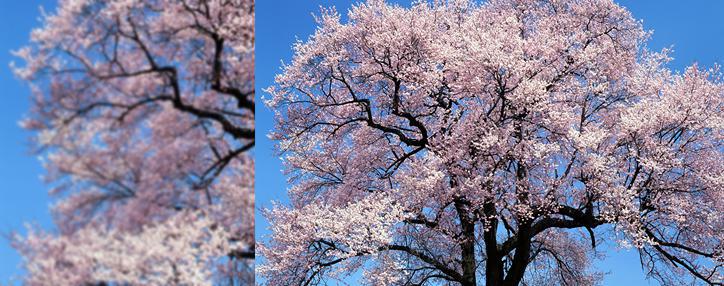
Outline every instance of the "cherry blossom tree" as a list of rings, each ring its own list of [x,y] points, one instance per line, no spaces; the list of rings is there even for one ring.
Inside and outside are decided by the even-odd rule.
[[[30,45],[15,52],[25,63],[14,67],[17,75],[30,83],[34,94],[32,110],[20,125],[37,133],[32,143],[43,161],[55,201],[52,210],[57,230],[47,231],[31,228],[26,236],[15,235],[14,244],[24,257],[25,285],[253,285],[254,249],[254,159],[249,153],[254,145],[254,0],[61,0],[55,13],[44,13],[42,26],[32,32]]]
[[[603,277],[590,266],[602,253],[595,248],[603,240],[638,249],[646,273],[666,285],[721,284],[724,278],[724,201],[723,112],[724,87],[718,67],[703,69],[695,65],[679,73],[668,68],[670,51],[652,52],[645,48],[650,33],[624,8],[609,0],[553,0],[419,1],[409,7],[370,0],[352,7],[345,21],[335,9],[324,9],[317,18],[318,28],[308,40],[294,45],[294,56],[267,91],[271,96],[265,103],[276,112],[276,130],[270,135],[277,143],[290,183],[290,205],[277,204],[266,212],[272,234],[257,247],[265,262],[257,268],[268,285],[316,285],[360,272],[367,285],[596,285]]]

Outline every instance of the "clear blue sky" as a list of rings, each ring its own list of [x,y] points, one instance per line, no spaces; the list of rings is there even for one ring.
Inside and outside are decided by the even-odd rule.
[[[14,230],[22,230],[23,223],[32,222],[50,228],[50,217],[47,210],[50,203],[46,194],[47,189],[38,178],[44,172],[34,155],[28,153],[27,140],[29,134],[19,129],[17,123],[27,111],[29,106],[29,91],[27,86],[15,79],[8,68],[8,64],[13,58],[9,52],[24,45],[32,28],[38,26],[39,5],[52,12],[55,0],[24,0],[20,1],[2,0],[0,4],[0,103],[0,196],[0,233],[4,234]],[[675,45],[673,68],[681,69],[693,61],[698,61],[706,67],[721,61],[724,51],[724,1],[674,1],[630,1],[618,1],[630,9],[637,18],[644,19],[644,26],[656,30],[650,45],[655,49]],[[333,5],[343,12],[350,6],[350,1],[293,0],[279,1],[260,0],[257,7],[257,69],[256,73],[259,96],[265,95],[260,89],[271,86],[273,77],[279,70],[281,60],[289,61],[291,54],[291,45],[296,38],[305,39],[314,31],[314,22],[310,14],[317,12],[320,5]],[[271,113],[262,106],[258,106],[257,121],[258,138],[255,152],[257,159],[257,208],[269,207],[272,200],[286,201],[286,186],[279,159],[272,154],[272,144],[265,136],[272,127]],[[612,272],[607,276],[606,285],[645,285],[635,252],[617,252],[611,249],[608,260],[598,264],[600,270]],[[10,281],[10,277],[22,273],[17,267],[21,258],[10,248],[7,239],[0,238],[0,284]],[[267,235],[267,222],[257,215],[257,237]]]
[[[695,61],[705,66],[710,66],[716,62],[720,63],[724,53],[724,1],[678,1],[674,0],[656,1],[640,1],[628,0],[617,2],[629,8],[637,19],[643,19],[645,28],[655,30],[650,46],[654,51],[673,45],[675,52],[672,67],[679,70]],[[260,90],[273,84],[273,76],[280,71],[280,61],[289,62],[292,54],[291,45],[298,38],[304,40],[314,31],[315,24],[311,14],[319,12],[319,7],[334,5],[341,13],[347,10],[353,1],[338,0],[334,1],[312,0],[299,1],[261,1],[257,2],[257,34],[256,77],[258,96],[266,95]],[[257,141],[256,202],[258,208],[270,207],[270,201],[274,200],[287,201],[285,179],[280,171],[282,167],[279,160],[272,151],[273,143],[267,139],[266,134],[273,128],[271,112],[259,104],[257,114]],[[638,254],[634,251],[622,251],[606,248],[608,258],[596,264],[600,271],[611,272],[606,277],[604,285],[659,285],[654,281],[645,281],[638,259]],[[257,239],[264,239],[270,232],[266,229],[269,223],[257,213]],[[397,0],[401,3],[410,2],[405,0]]]
[[[23,230],[23,222],[32,222],[46,227],[50,226],[50,216],[48,210],[49,201],[47,196],[46,187],[39,178],[43,171],[36,157],[30,153],[27,145],[29,133],[20,129],[17,123],[29,109],[29,88],[14,77],[8,66],[13,57],[10,52],[25,44],[32,28],[38,26],[39,8],[42,4],[47,9],[54,7],[53,0],[24,0],[22,1],[0,1],[0,99],[0,163],[0,230],[0,234],[6,234],[14,230]],[[12,276],[21,274],[18,266],[20,259],[16,252],[10,248],[8,240],[4,236],[0,236],[0,285],[9,282]]]

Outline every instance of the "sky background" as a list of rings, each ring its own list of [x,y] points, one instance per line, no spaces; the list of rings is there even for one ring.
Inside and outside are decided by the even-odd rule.
[[[7,65],[14,59],[10,52],[26,44],[31,30],[39,25],[40,5],[52,12],[55,0],[24,0],[20,1],[0,0],[0,99],[0,183],[0,234],[7,234],[13,231],[23,232],[24,223],[32,223],[47,228],[52,227],[48,207],[51,202],[47,196],[47,187],[40,180],[43,171],[35,155],[31,154],[27,144],[30,134],[20,129],[17,123],[29,109],[29,88],[13,76]],[[673,0],[657,1],[630,1],[616,1],[629,8],[635,17],[644,20],[645,28],[656,30],[649,44],[652,49],[656,50],[674,45],[674,59],[671,66],[679,70],[695,61],[706,67],[722,60],[724,49],[724,1],[677,1]],[[339,11],[346,11],[353,1],[291,0],[260,0],[257,4],[257,50],[256,77],[258,96],[264,96],[262,89],[272,85],[274,75],[279,72],[282,59],[288,63],[292,55],[291,46],[296,39],[306,39],[314,30],[315,24],[311,15],[319,11],[320,6],[336,6]],[[257,147],[256,196],[258,209],[269,207],[272,200],[286,201],[286,186],[279,159],[273,152],[273,144],[265,136],[273,127],[271,111],[259,104],[257,114]],[[596,264],[599,270],[610,273],[606,276],[605,285],[658,285],[645,282],[638,260],[638,255],[633,251],[618,251],[613,248],[605,248],[608,258]],[[19,264],[21,259],[10,246],[8,239],[0,235],[0,285],[10,282],[12,278],[22,274]],[[263,240],[269,233],[267,229],[268,223],[257,214],[257,237]]]
[[[35,155],[31,154],[27,142],[31,134],[19,128],[18,122],[29,109],[29,87],[16,79],[9,68],[9,64],[14,58],[9,51],[20,48],[28,42],[30,31],[38,25],[39,9],[41,5],[49,11],[53,9],[55,1],[51,0],[0,0],[0,183],[0,253],[0,285],[10,282],[13,276],[21,274],[19,267],[20,257],[10,246],[6,235],[13,231],[23,231],[26,222],[46,227],[51,226],[48,208],[50,202],[47,195],[46,187],[39,178],[43,171]]]
[[[724,55],[724,1],[677,1],[673,0],[655,1],[629,1],[615,1],[628,8],[637,19],[643,19],[645,28],[654,30],[653,37],[649,43],[650,49],[657,50],[674,45],[672,68],[681,70],[696,60],[703,66],[710,66],[720,61]],[[292,54],[291,45],[298,39],[305,40],[314,32],[315,26],[312,14],[318,12],[320,6],[334,6],[344,15],[354,1],[336,1],[307,0],[303,1],[257,1],[257,25],[256,72],[257,96],[267,96],[263,89],[272,85],[275,74],[280,72],[281,61],[290,62]],[[273,113],[259,103],[257,107],[256,184],[256,209],[271,208],[271,201],[287,202],[285,178],[282,174],[280,161],[273,151],[273,143],[265,136],[273,127]],[[619,250],[614,247],[602,247],[608,258],[596,263],[597,270],[609,273],[604,280],[604,285],[659,285],[654,281],[646,281],[635,250]],[[268,223],[257,211],[256,224],[256,240],[264,240],[268,238]],[[399,4],[411,1],[398,0]]]

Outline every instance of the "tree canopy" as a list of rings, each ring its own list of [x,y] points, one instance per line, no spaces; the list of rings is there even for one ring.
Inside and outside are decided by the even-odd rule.
[[[341,278],[359,271],[368,285],[594,285],[604,276],[590,268],[600,238],[638,249],[647,274],[667,285],[686,283],[721,285],[724,274],[724,231],[723,84],[718,66],[707,70],[694,65],[679,73],[668,68],[669,51],[652,52],[645,47],[651,34],[624,8],[609,0],[544,1],[540,0],[420,1],[409,7],[370,0],[352,7],[345,22],[335,9],[324,9],[317,18],[318,28],[310,38],[294,45],[294,56],[277,77],[266,104],[276,112],[276,129],[271,135],[283,157],[289,179],[291,203],[265,210],[273,234],[258,247],[266,262],[258,268],[267,285],[318,285],[330,278]]]

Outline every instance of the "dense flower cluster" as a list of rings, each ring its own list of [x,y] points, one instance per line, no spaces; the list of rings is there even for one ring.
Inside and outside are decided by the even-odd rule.
[[[225,263],[219,259],[234,250],[227,238],[232,235],[201,214],[189,213],[179,213],[175,217],[167,219],[159,225],[149,226],[136,233],[129,234],[112,229],[85,228],[78,231],[71,236],[56,236],[48,234],[31,232],[23,241],[19,249],[27,261],[28,278],[25,282],[29,285],[46,285],[50,281],[57,285],[82,285],[91,281],[113,281],[120,284],[143,285],[211,285],[216,265]]]

